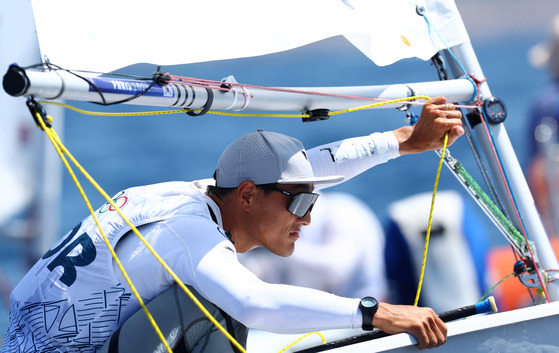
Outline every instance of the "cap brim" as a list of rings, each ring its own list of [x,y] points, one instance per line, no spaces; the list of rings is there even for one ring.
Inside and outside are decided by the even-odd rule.
[[[338,176],[312,177],[292,178],[282,179],[277,181],[278,184],[318,184],[335,183],[340,182],[344,180],[344,176]]]

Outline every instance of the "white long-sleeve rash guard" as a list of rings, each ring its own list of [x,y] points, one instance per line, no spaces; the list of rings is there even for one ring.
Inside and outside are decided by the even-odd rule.
[[[315,176],[340,175],[344,175],[344,182],[379,164],[384,163],[391,159],[399,157],[399,145],[398,141],[392,132],[386,132],[382,133],[374,133],[370,135],[342,140],[312,148],[306,151],[312,166]],[[333,184],[319,184],[315,185],[315,190],[323,189],[341,183],[341,182]]]
[[[203,182],[169,182],[126,189],[117,195],[121,210],[131,219],[154,249],[174,271],[183,283],[193,286],[200,294],[248,327],[287,333],[298,333],[316,330],[361,327],[362,318],[359,312],[357,298],[345,298],[308,288],[264,283],[238,261],[235,247],[224,230],[219,208],[205,192]],[[13,291],[10,300],[10,327],[1,352],[16,351],[25,347],[33,347],[41,351],[55,351],[62,347],[69,352],[94,351],[115,330],[140,307],[107,248],[93,217],[89,216],[40,259]],[[128,230],[128,226],[109,205],[103,205],[96,213],[128,274],[141,296],[148,302],[174,283],[173,279],[138,238]],[[350,139],[310,149],[308,155],[316,175],[343,175],[347,180],[376,165],[398,156],[398,142],[391,132]],[[209,205],[215,215],[215,222],[210,214]],[[330,185],[316,185],[318,189]],[[114,272],[109,268],[112,261]]]
[[[221,234],[207,213],[208,217],[183,218],[172,221],[162,221],[143,226],[141,231],[159,254],[164,254],[164,260],[173,268],[177,268],[177,274],[184,282],[193,286],[202,295],[248,327],[283,333],[299,333],[325,329],[358,328],[362,326],[362,318],[358,309],[359,298],[344,298],[313,289],[285,285],[271,284],[261,281],[238,261],[234,245]],[[399,156],[398,142],[392,132],[347,139],[307,150],[315,175],[343,175],[347,180],[374,166]],[[172,279],[162,270],[151,254],[141,250],[144,246],[134,237],[128,237],[120,241],[116,249],[119,257],[130,271],[129,275],[145,298],[150,300],[172,283]],[[216,204],[206,195],[205,200],[215,213],[219,226],[222,226],[221,213]],[[323,188],[335,184],[325,185],[316,185],[316,189]],[[200,191],[205,188],[199,184]],[[165,238],[165,242],[156,240]]]

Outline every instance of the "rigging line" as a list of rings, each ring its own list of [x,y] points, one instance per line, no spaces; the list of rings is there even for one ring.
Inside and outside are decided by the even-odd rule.
[[[365,100],[384,101],[385,99],[378,98],[357,96],[349,95],[345,95],[322,92],[315,91],[303,90],[292,88],[273,87],[256,85],[227,82],[226,85],[233,86],[258,89],[291,93],[307,94],[312,95],[323,96],[352,99]],[[189,85],[190,83],[186,81],[176,82],[178,81],[170,81],[177,84],[184,84]],[[223,82],[219,81],[214,81],[206,80],[203,82],[213,82],[223,84]],[[224,89],[220,86],[219,90],[230,90],[228,89]]]
[[[440,34],[430,21],[427,16],[423,7],[420,9],[418,9],[418,13],[423,17],[427,24],[430,37],[431,37],[431,31],[435,33],[440,41],[443,45],[443,48],[441,48],[435,44],[432,38],[431,38],[432,44],[441,50],[446,50],[453,59],[463,73],[465,78],[471,82],[474,87],[474,93],[472,97],[476,97],[480,95],[478,87],[472,78],[465,69],[450,48],[446,43]]]
[[[513,192],[510,186],[510,182],[508,176],[506,172],[502,166],[503,165],[501,156],[495,144],[494,136],[488,126],[487,118],[485,112],[482,111],[482,115],[483,117],[482,122],[486,133],[492,142],[491,145],[493,149],[502,176],[505,182],[506,187],[510,197],[514,205],[514,210],[518,219],[527,244],[528,244],[528,250],[532,259],[533,259],[536,274],[546,298],[546,302],[550,302],[550,298],[548,294],[546,286],[541,274],[538,268],[539,267],[533,253],[531,246],[529,246],[529,242],[528,235],[525,228],[525,224],[522,216],[519,210],[518,204]]]
[[[503,282],[507,279],[516,274],[514,273],[516,272],[512,272],[500,280],[494,285],[485,293],[484,292],[483,296],[476,302],[479,303],[486,299],[493,290]]]
[[[385,102],[391,102],[389,99],[338,94],[314,91],[302,90],[291,88],[272,87],[246,84],[231,82],[226,82],[192,78],[188,77],[183,77],[171,75],[171,82],[176,84],[189,85],[204,88],[210,88],[222,91],[229,91],[231,86],[235,86],[243,88],[255,88],[265,90],[314,95],[361,100],[369,100]],[[153,80],[148,87],[133,96],[114,102],[107,102],[102,91],[98,87],[85,77],[80,75],[71,70],[65,69],[52,63],[48,63],[48,68],[52,70],[58,70],[65,71],[83,80],[99,94],[103,103],[92,102],[92,103],[106,106],[124,103],[131,101],[147,93],[157,82]],[[460,105],[456,104],[455,108],[467,108],[472,109],[476,107],[471,105]],[[108,75],[128,77],[135,77],[121,74],[108,74]],[[421,105],[424,103],[414,102],[407,102],[407,104],[414,105]],[[140,77],[136,77],[141,80],[148,80],[151,78]],[[193,82],[183,81],[183,78]],[[36,67],[38,64],[29,67]]]
[[[85,77],[78,74],[72,71],[63,68],[57,65],[48,62],[44,65],[50,70],[59,70],[67,72],[72,75],[73,75],[84,81],[93,89],[98,93],[100,97],[103,102],[103,104],[107,104],[103,93],[98,87]]]
[[[491,178],[487,169],[482,160],[479,150],[474,141],[470,126],[469,124],[465,124],[465,135],[477,165],[480,172],[493,202],[498,205],[501,211],[506,214],[506,211],[503,205],[502,200],[498,196],[495,185]]]
[[[103,93],[96,85],[87,78],[83,76],[79,75],[73,71],[62,68],[60,66],[47,62],[46,67],[53,71],[59,70],[68,72],[68,73],[77,77],[88,83],[88,85],[94,89],[99,95],[103,103],[93,102],[91,103],[101,105],[107,106],[125,103],[133,100],[144,95],[157,83],[155,80],[150,83],[147,88],[142,91],[137,93],[133,96],[117,101],[111,102],[107,102]],[[142,80],[146,80],[143,77]],[[56,70],[52,69],[55,68]]]
[[[68,104],[58,102],[46,101],[40,101],[37,103],[43,104],[59,106],[67,109],[72,110],[78,113],[86,115],[99,116],[135,116],[158,115],[170,114],[183,113],[188,110],[186,109],[159,111],[132,112],[100,112],[90,111],[84,110]]]
[[[481,94],[479,88],[484,80],[478,81],[479,83],[475,82],[474,78],[469,75],[450,49],[438,31],[436,30],[427,17],[423,8],[420,14],[421,14],[427,23],[429,28],[429,34],[431,29],[435,32],[443,44],[448,50],[448,51],[467,78],[474,84],[475,90],[477,92],[478,100],[477,104],[480,105],[480,98]],[[517,203],[510,189],[510,185],[506,174],[502,175],[507,179],[505,184],[514,203],[515,207],[515,211],[520,219],[521,226],[528,245],[528,249],[533,260],[534,259],[532,250],[529,244],[523,220],[519,212]],[[537,267],[536,261],[534,261],[535,270],[546,297],[546,302],[550,301],[545,284]],[[493,148],[497,153],[499,167],[502,171],[502,161],[497,151],[491,131],[487,127],[483,118],[485,130],[489,132]],[[483,113],[484,118],[486,119],[485,113]]]
[[[188,77],[179,76],[175,75],[170,75],[170,80],[168,81],[178,84],[183,84],[201,85],[205,87],[211,87],[220,90],[225,91],[229,91],[234,82],[228,82],[205,79]]]
[[[26,69],[41,67],[45,68],[46,67],[50,69],[56,70],[60,70],[70,72],[77,72],[91,74],[108,76],[121,77],[131,78],[141,80],[151,80],[153,77],[149,77],[136,75],[117,73],[103,72],[87,70],[75,69],[65,69],[55,64],[49,63],[51,62],[45,63],[41,62],[41,63],[31,65],[21,68]],[[49,65],[55,67],[53,68],[49,67]]]
[[[381,102],[363,106],[336,111],[328,113],[330,115],[334,115],[352,112],[365,109],[396,103],[403,102],[407,102],[410,104],[423,105],[426,103],[420,102],[414,102],[414,100],[430,100],[431,98],[427,96],[414,96],[410,97],[403,98],[390,100],[384,100]]]
[[[83,189],[72,168],[69,164],[64,154],[67,154],[70,159],[79,169],[81,168],[70,153],[64,146],[52,127],[47,127],[37,110],[35,114],[42,130],[46,133],[48,137],[77,187],[101,234],[112,256],[122,273],[144,312],[159,338],[166,348],[168,352],[172,353],[172,351],[153,317],[145,305],[140,295],[133,284],[105,234],[101,227],[93,209]],[[113,203],[113,207],[117,206]]]
[[[482,162],[479,151],[473,140],[473,138],[469,124],[465,124],[465,134],[477,165],[482,175],[484,181],[494,202],[499,204],[499,205],[504,212],[504,208],[501,201],[497,196],[496,189],[485,166]],[[432,63],[435,67],[440,80],[448,80],[448,74],[446,70],[444,60],[439,50],[431,59]],[[471,79],[474,84],[474,93],[480,92],[480,87],[482,82],[486,81],[486,79],[476,81],[472,75],[466,75]],[[454,60],[459,66],[464,73],[465,71],[461,64],[451,51],[450,53]],[[478,97],[476,104],[472,109],[475,109],[481,104],[479,94],[476,94]],[[425,18],[428,25],[430,38],[431,36],[431,25],[427,17]],[[445,47],[448,47],[440,35],[439,36]],[[418,13],[424,12],[423,8],[418,9]]]
[[[206,87],[205,83],[213,83],[220,86],[216,89],[228,91],[230,88],[223,88],[222,85],[233,86],[266,90],[295,93],[342,98],[364,100],[369,100],[385,102],[393,100],[383,98],[367,97],[350,95],[346,95],[316,91],[302,90],[292,88],[288,88],[264,86],[255,85],[230,82],[215,81],[202,79],[198,79],[187,77],[180,77],[183,79],[191,79],[198,83],[199,87]],[[190,85],[191,83],[187,81],[175,81],[174,78],[179,76],[170,76],[173,78],[171,82],[179,84],[183,84]],[[469,105],[454,105],[458,108],[468,108],[473,109],[477,106]],[[415,102],[408,102],[408,104],[417,105],[423,105],[423,103]],[[412,97],[408,97],[410,100]]]
[[[154,115],[167,114],[184,113],[189,111],[196,112],[202,111],[199,109],[185,109],[161,111],[135,112],[96,112],[84,110],[64,103],[47,101],[41,101],[38,103],[54,105],[66,108],[85,115],[112,116],[135,116]],[[391,100],[384,100],[381,102],[363,106],[331,112],[328,114],[334,115],[352,112],[365,109],[396,103],[405,102],[409,102],[413,100],[423,99],[427,100],[431,98],[427,96],[412,96],[414,97],[409,97]],[[241,117],[280,117],[293,118],[310,117],[310,114],[285,114],[263,113],[239,113],[215,111],[210,110],[206,113],[217,115],[221,115]]]
[[[526,238],[526,242],[528,240],[524,222],[522,217],[519,211],[517,202],[515,197],[510,187],[510,182],[507,174],[503,167],[502,159],[500,154],[495,144],[494,137],[488,125],[487,120],[485,113],[482,112],[483,117],[482,121],[482,125],[487,136],[491,142],[491,146],[494,158],[498,163],[499,172],[505,183],[506,189],[509,197],[515,206],[514,210],[517,218],[521,227],[522,232]]]
[[[434,185],[432,198],[427,230],[423,257],[420,273],[418,286],[414,303],[414,307],[418,305],[424,274],[426,261],[431,229],[435,198],[437,190],[440,175],[445,153],[448,141],[448,137],[449,133],[445,133],[442,151],[438,166]]]
[[[466,189],[472,193],[476,200],[482,201],[486,211],[490,212],[493,217],[498,221],[501,226],[503,231],[505,231],[508,239],[514,241],[517,250],[522,256],[522,247],[526,246],[525,239],[521,233],[514,227],[508,218],[475,181],[462,165],[462,164],[452,157],[447,152],[447,158],[444,159],[447,165]]]
[[[246,353],[246,351],[223,327],[205,308],[202,304],[192,293],[165,262],[150,245],[137,229],[123,213],[110,197],[83,168],[64,146],[59,138],[57,138],[57,143],[86,178],[112,206],[119,214],[131,229],[140,239],[146,247],[154,256],[175,281],[208,318],[230,341],[241,353]],[[165,339],[156,325],[155,321],[153,321],[154,327],[159,336],[169,352],[172,352]],[[91,214],[94,214],[94,212],[78,182],[77,186],[85,199]],[[100,227],[99,228],[107,244],[108,241]],[[45,128],[43,119],[39,119],[44,129]],[[139,303],[143,303],[136,291]],[[145,307],[146,315],[150,318],[149,312]],[[101,227],[95,216],[93,216],[98,226]],[[49,131],[55,130],[45,130],[50,139]],[[109,248],[113,253],[112,248],[109,243]],[[126,277],[123,267],[121,269]],[[132,283],[128,282],[131,287],[133,287]],[[62,159],[66,163],[65,158]],[[74,173],[69,171],[72,175]],[[114,260],[118,262],[117,258]]]
[[[169,82],[177,84],[188,85],[205,88],[210,88],[222,91],[229,91],[231,87],[236,86],[243,88],[255,88],[265,90],[314,95],[361,100],[386,101],[391,101],[388,99],[338,94],[314,91],[301,90],[290,88],[272,87],[219,81],[171,75]],[[65,69],[49,62],[29,66],[26,68],[32,68],[45,65],[51,70],[58,70],[65,71],[83,80],[99,94],[103,103],[92,102],[92,103],[106,106],[124,103],[131,101],[147,93],[157,82],[153,80],[147,88],[133,96],[114,102],[107,102],[102,91],[87,78],[76,73],[77,72],[86,72],[113,76],[130,77],[141,80],[149,80],[153,78],[123,74],[103,73],[90,71]],[[455,108],[467,108],[472,109],[476,107],[471,105],[461,105],[455,104]],[[424,103],[414,102],[406,102],[411,105],[421,105]],[[471,81],[471,77],[466,77]]]
[[[294,341],[276,353],[282,353],[286,351],[293,346],[298,343],[305,338],[313,334],[318,334],[321,339],[323,345],[325,345],[327,343],[325,337],[319,332],[312,332],[305,334]]]
[[[496,189],[492,180],[490,177],[486,167],[482,162],[479,151],[474,142],[469,124],[465,124],[465,134],[469,145],[472,151],[472,153],[493,201],[498,204],[504,213],[505,209],[500,199],[497,194]],[[439,52],[431,59],[437,70],[440,80],[444,80],[448,79],[448,75],[444,66],[444,61]],[[480,99],[480,87],[482,82],[486,81],[486,79],[482,80],[477,80],[471,75],[466,75],[474,85],[474,92],[477,97],[476,104],[472,109],[476,109],[481,104]],[[431,35],[431,28],[436,32],[444,46],[448,49],[448,47],[440,35],[433,26],[432,26],[427,17],[424,17],[428,25],[430,37]],[[466,74],[465,70],[452,51],[449,50],[449,52],[464,74]],[[423,15],[424,9],[422,8],[417,12]]]
[[[184,113],[191,111],[192,112],[200,112],[202,109],[183,109],[160,111],[134,112],[97,112],[84,110],[64,103],[47,101],[40,101],[38,103],[54,105],[69,109],[81,114],[95,116],[111,116],[115,117],[122,116],[135,116],[158,115]],[[238,113],[214,111],[210,110],[206,113],[217,115],[224,115],[240,117],[280,117],[293,118],[310,117],[310,114],[289,114],[253,113]]]
[[[428,18],[425,13],[424,8],[422,8],[420,13],[424,18],[427,24],[429,29],[429,33],[431,34],[431,30],[435,33],[443,45],[444,47],[453,59],[463,73],[465,78],[469,80],[474,87],[474,96],[478,98],[476,98],[476,106],[471,109],[476,109],[481,103],[481,95],[480,88],[482,83],[486,81],[486,79],[478,80],[468,73],[449,47],[444,40],[441,35],[437,30],[432,24]],[[484,167],[482,169],[482,165],[478,163],[481,172],[484,179],[486,180],[486,184],[490,192],[494,198],[495,201],[499,203],[504,211],[504,208],[496,194],[494,194],[495,187],[489,178],[486,178],[487,172]],[[477,149],[475,149],[475,145],[470,142],[470,145],[474,151],[474,156],[478,161]],[[470,140],[470,136],[467,136],[469,142]],[[432,41],[434,45],[434,41],[432,40]]]
[[[446,52],[448,52],[451,57],[463,73],[465,78],[471,82],[474,88],[474,92],[473,97],[476,97],[476,106],[470,109],[476,109],[481,103],[481,84],[488,79],[477,80],[474,76],[469,74],[450,48],[446,43],[440,34],[430,21],[428,17],[425,13],[425,9],[422,7],[418,13],[423,16],[427,24],[430,36],[431,34],[431,30],[435,33],[443,45],[443,49],[447,49]],[[488,175],[488,173],[485,167],[481,162],[477,148],[471,138],[471,132],[467,137],[477,163],[484,179],[487,187],[494,201],[500,205],[502,210],[505,210],[499,197],[497,196],[496,189]],[[431,39],[433,43],[434,44],[433,38]]]

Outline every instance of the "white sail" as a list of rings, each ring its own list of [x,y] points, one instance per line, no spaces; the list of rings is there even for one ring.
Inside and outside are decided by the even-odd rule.
[[[148,63],[164,65],[181,64],[261,55],[290,49],[342,34],[378,65],[387,65],[404,58],[416,57],[427,60],[442,47],[437,35],[429,31],[425,18],[416,13],[416,3],[423,4],[424,11],[449,47],[470,41],[456,6],[452,0],[304,0],[263,1],[259,0],[216,0],[194,1],[170,0],[160,2],[99,0],[94,2],[67,0],[32,0],[41,54],[48,57],[51,62],[65,68],[107,72],[136,63]]]

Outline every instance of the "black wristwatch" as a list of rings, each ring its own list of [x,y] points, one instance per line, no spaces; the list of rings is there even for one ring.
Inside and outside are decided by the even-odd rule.
[[[372,322],[374,316],[378,309],[379,303],[375,298],[371,297],[364,297],[360,302],[359,307],[361,311],[362,315],[362,330],[373,330],[374,328]]]

